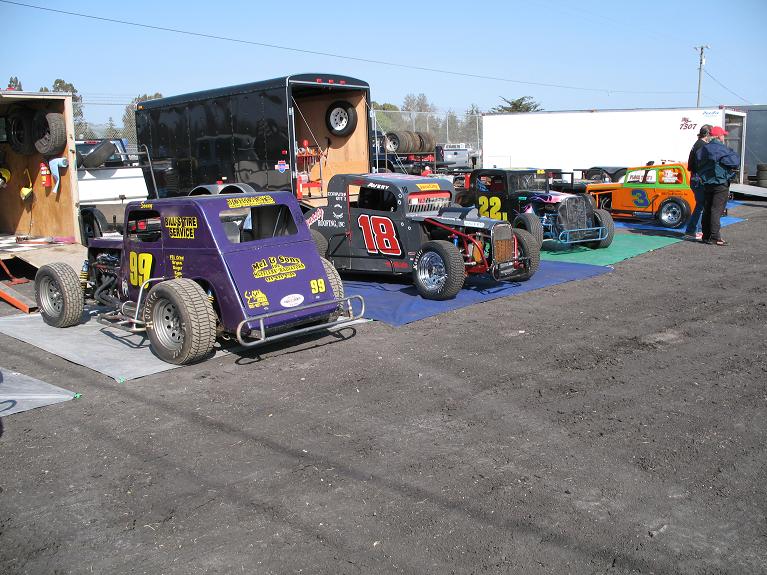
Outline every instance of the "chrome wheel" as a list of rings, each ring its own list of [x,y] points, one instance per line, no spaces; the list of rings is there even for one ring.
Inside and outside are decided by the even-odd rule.
[[[329,122],[335,131],[340,131],[346,128],[349,122],[349,116],[345,109],[341,108],[336,108],[332,110],[329,116]]]
[[[39,288],[40,303],[44,310],[48,315],[56,317],[61,315],[63,307],[63,295],[59,286],[51,277],[47,276],[41,280]]]
[[[430,291],[439,291],[444,286],[447,279],[447,271],[445,263],[441,256],[435,252],[431,251],[424,253],[418,261],[416,272],[422,284]]]
[[[168,300],[163,298],[157,301],[154,306],[152,313],[152,320],[154,331],[163,346],[171,350],[179,349],[183,346],[184,335],[178,310],[176,306]]]
[[[669,202],[661,207],[660,215],[660,219],[664,226],[669,227],[676,227],[681,223],[683,216],[683,210],[676,202]]]

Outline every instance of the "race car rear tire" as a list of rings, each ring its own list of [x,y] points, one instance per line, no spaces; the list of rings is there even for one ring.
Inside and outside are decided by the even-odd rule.
[[[685,224],[691,213],[687,202],[679,198],[672,197],[664,201],[661,205],[656,215],[657,219],[661,226],[672,229],[678,228]]]
[[[326,125],[331,135],[339,137],[348,136],[355,130],[357,123],[357,113],[355,108],[350,102],[343,100],[338,100],[329,106],[326,113]]]
[[[424,299],[439,300],[453,299],[463,287],[465,276],[465,269],[463,257],[458,248],[450,242],[442,240],[433,240],[425,243],[417,253],[414,261],[412,274],[413,282],[418,292]]]
[[[321,257],[324,258],[327,256],[329,245],[328,241],[322,233],[315,229],[310,228],[310,233],[315,244],[318,252]]]
[[[605,226],[607,233],[606,237],[601,240],[586,243],[587,248],[595,249],[607,248],[612,243],[615,233],[615,226],[614,221],[610,213],[603,209],[596,209],[594,212],[594,226]]]
[[[211,353],[216,337],[216,316],[207,295],[197,283],[186,277],[157,283],[150,291],[144,307],[144,318],[152,352],[165,362],[180,365],[186,365],[200,361]]]
[[[339,273],[330,261],[322,257],[322,263],[329,282],[332,293],[336,299],[344,299],[344,287]],[[333,313],[329,316],[328,321],[335,321],[340,317],[342,309],[340,303],[337,311]]]
[[[529,262],[521,269],[506,281],[525,281],[531,278],[536,272],[540,265],[540,246],[536,241],[532,234],[525,230],[520,228],[512,229],[517,241],[518,257],[529,258]]]
[[[515,217],[512,224],[513,228],[525,230],[529,233],[535,241],[538,248],[541,247],[544,237],[544,233],[543,226],[538,216],[532,213],[522,213]]]
[[[65,328],[78,324],[82,316],[84,304],[84,297],[79,277],[72,267],[64,263],[54,263],[41,266],[35,276],[35,298],[42,317],[46,324],[59,328]]]
[[[37,151],[41,154],[49,156],[53,156],[60,153],[64,150],[67,141],[66,130],[66,126],[63,114],[55,112],[48,112],[40,110],[35,113],[34,119],[35,139],[34,145]]]

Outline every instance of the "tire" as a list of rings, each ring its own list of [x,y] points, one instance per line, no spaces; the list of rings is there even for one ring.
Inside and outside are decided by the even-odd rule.
[[[385,148],[388,153],[398,153],[401,143],[399,136],[397,132],[390,132],[385,137]]]
[[[83,156],[83,166],[87,169],[97,168],[103,165],[117,150],[115,144],[108,140],[104,140],[93,148],[89,153]]]
[[[763,172],[767,173],[767,163],[757,163],[756,168],[758,173],[759,172]]]
[[[450,242],[442,240],[433,240],[425,243],[417,253],[414,261],[412,275],[414,284],[418,292],[424,299],[437,300],[445,300],[454,298],[463,287],[465,276],[465,269],[463,257],[457,247]]]
[[[8,142],[12,150],[21,155],[31,155],[35,153],[34,134],[35,134],[34,123],[34,112],[26,108],[15,108],[8,114],[6,131]]]
[[[517,242],[518,254],[520,257],[529,258],[529,262],[525,268],[519,270],[505,281],[525,281],[531,278],[537,271],[540,265],[540,249],[531,233],[521,228],[514,228],[513,232]]]
[[[658,221],[662,227],[673,229],[681,227],[685,224],[690,215],[690,211],[689,207],[685,201],[679,198],[670,198],[662,203],[656,215]]]
[[[328,241],[322,233],[315,229],[310,228],[310,232],[313,240],[317,248],[318,253],[323,259],[327,256],[329,245]]]
[[[76,165],[77,169],[82,169],[84,160],[84,156],[80,151],[76,151]]]
[[[59,154],[64,150],[67,141],[66,130],[66,126],[63,114],[55,112],[46,112],[41,110],[36,112],[34,118],[35,140],[34,145],[37,151],[41,154],[49,156],[54,156]]]
[[[326,113],[326,125],[332,136],[340,137],[349,135],[355,130],[357,123],[357,112],[353,105],[347,101],[343,100],[339,100],[329,106]]]
[[[406,151],[411,153],[415,153],[420,152],[420,139],[415,132],[411,131],[406,131],[405,133],[409,142],[409,146]]]
[[[434,137],[430,133],[426,132],[416,132],[422,141],[421,151],[424,152],[434,153],[436,146],[436,141]]]
[[[144,309],[144,320],[147,324],[147,332],[152,352],[165,362],[180,365],[185,365],[197,362],[209,355],[213,348],[216,336],[216,315],[206,294],[200,286],[188,277],[160,282],[149,291]]]
[[[615,228],[614,221],[610,213],[603,209],[596,209],[594,212],[594,224],[597,225],[606,227],[607,231],[607,236],[601,240],[585,243],[586,247],[593,249],[599,249],[606,248],[612,243],[615,233]]]
[[[106,218],[100,210],[91,208],[92,209],[84,209],[81,213],[83,231],[83,235],[86,240],[102,237],[104,232],[107,228],[108,224]]]
[[[767,179],[759,179],[756,181],[756,185],[759,187],[763,187],[767,188]]]
[[[544,235],[543,225],[542,224],[539,217],[531,213],[522,213],[515,217],[512,224],[513,228],[527,231],[532,237],[539,249],[543,243]]]
[[[344,299],[344,290],[342,281],[339,273],[329,260],[322,258],[322,263],[330,285],[333,294],[336,299]],[[328,321],[335,321],[340,317],[342,309],[340,303],[337,311],[333,313],[329,316]]]
[[[79,277],[72,267],[64,263],[44,264],[37,272],[35,278],[35,298],[42,317],[46,324],[59,328],[64,328],[73,326],[79,323],[83,313],[84,297]]]

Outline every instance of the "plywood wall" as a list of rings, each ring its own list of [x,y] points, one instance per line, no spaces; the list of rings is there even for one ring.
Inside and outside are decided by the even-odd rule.
[[[301,110],[295,112],[295,126],[298,145],[302,145],[303,140],[308,140],[311,145],[319,145],[326,153],[326,157],[315,163],[310,170],[310,181],[320,181],[320,161],[322,168],[323,194],[331,177],[336,174],[365,173],[369,171],[368,113],[364,92],[349,91],[296,97],[296,106]],[[345,100],[354,105],[357,115],[357,126],[353,133],[345,137],[332,136],[326,127],[325,118],[328,107],[337,100]],[[298,168],[303,169],[302,162],[298,161]]]
[[[24,156],[13,151],[7,143],[0,143],[0,150],[4,151],[5,165],[13,175],[6,188],[0,190],[0,233],[41,237],[57,236],[61,237],[78,236],[75,215],[76,205],[76,170],[72,166],[72,158],[69,168],[60,172],[61,180],[57,194],[52,194],[52,187],[44,188],[40,174],[40,164],[49,159],[39,154]],[[71,119],[71,103],[66,99],[46,100],[34,99],[20,104],[30,108],[61,112]],[[32,201],[21,201],[20,188],[30,185],[24,170],[28,170],[34,192]],[[73,158],[74,137],[68,129],[68,144],[60,156]],[[4,102],[0,107],[0,115],[6,116],[9,106]],[[73,124],[69,120],[68,127]]]

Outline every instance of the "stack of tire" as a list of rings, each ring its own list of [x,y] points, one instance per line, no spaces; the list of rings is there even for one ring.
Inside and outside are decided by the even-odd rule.
[[[757,177],[756,186],[763,187],[767,188],[767,164],[759,163],[757,166]]]
[[[400,131],[388,132],[385,137],[385,148],[388,153],[404,154],[407,153],[434,153],[436,146],[436,140],[433,135],[426,132]]]
[[[38,153],[47,156],[54,156],[60,154],[66,146],[66,127],[63,115],[59,113],[42,110],[35,110],[21,106],[15,106],[9,111],[7,119],[7,134],[8,142],[12,150],[21,155],[31,155]]]

